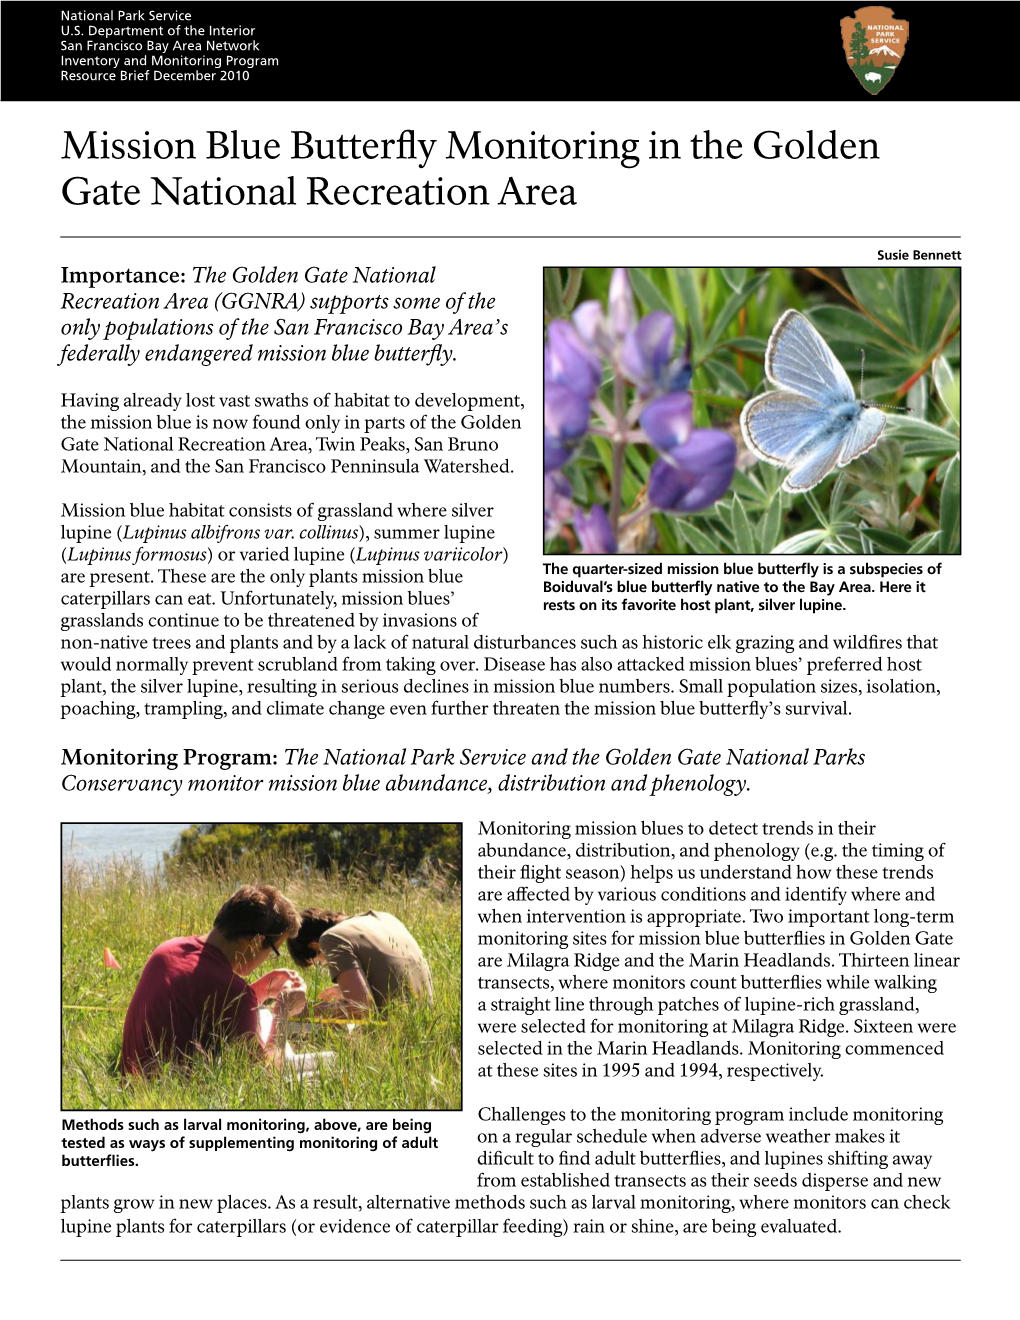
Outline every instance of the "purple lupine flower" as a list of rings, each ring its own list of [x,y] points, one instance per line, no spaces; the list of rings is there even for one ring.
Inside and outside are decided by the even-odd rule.
[[[637,319],[634,300],[628,273],[626,268],[615,268],[610,282],[608,304],[608,321],[610,330],[617,340],[623,340],[633,327]]]
[[[572,324],[561,320],[550,322],[544,362],[544,369],[546,384],[551,382],[568,388],[589,401],[597,391],[601,378],[601,365],[598,355],[588,347]]]
[[[705,429],[693,431],[685,442],[668,449],[651,469],[648,485],[648,499],[653,508],[672,513],[692,513],[706,509],[723,495],[731,484],[735,470],[736,446],[732,437],[725,431]]]
[[[680,392],[689,390],[693,379],[693,365],[690,360],[689,346],[688,350],[680,355],[675,362],[670,365],[666,373],[665,386],[667,392]]]
[[[641,413],[640,424],[647,437],[662,456],[654,465],[649,476],[649,502],[654,508],[675,513],[693,512],[707,508],[725,493],[732,481],[736,457],[736,444],[726,431],[705,429],[696,431],[693,426],[693,402],[690,394],[674,392],[654,400]]]
[[[608,348],[610,340],[601,304],[596,300],[590,300],[578,305],[573,312],[572,321],[577,332],[585,344],[592,349],[601,349]]]
[[[544,393],[544,470],[550,471],[562,468],[572,455],[572,442],[585,434],[588,428],[590,411],[588,400],[562,384],[546,382]]]
[[[557,470],[546,472],[544,480],[545,536],[547,540],[555,537],[564,525],[570,522],[574,515],[574,509],[571,488],[564,474]]]
[[[625,375],[635,383],[643,394],[649,393],[660,380],[669,362],[673,347],[674,329],[674,318],[666,311],[653,311],[641,319],[636,328],[627,334],[620,351],[619,361]]]
[[[579,509],[574,512],[573,525],[583,553],[590,554],[614,554],[617,550],[617,543],[605,507],[596,505],[586,512]]]
[[[645,407],[640,416],[640,426],[654,447],[661,453],[666,453],[688,441],[693,431],[693,402],[689,393],[678,393],[674,392],[657,398]]]
[[[578,441],[593,427],[619,447],[643,438],[633,429],[634,401],[629,402],[620,384],[625,380],[636,387],[641,430],[660,455],[649,473],[647,506],[631,513],[628,521],[655,509],[675,514],[692,513],[709,507],[729,489],[735,469],[736,445],[727,431],[694,428],[689,335],[686,348],[673,361],[675,322],[667,311],[652,311],[639,320],[628,271],[617,267],[611,278],[606,310],[595,299],[578,305],[570,321],[556,320],[549,324],[545,352],[545,526],[547,538],[556,536],[565,525],[572,523],[581,553],[606,554],[619,553],[617,537],[605,506],[595,505],[588,510],[574,506],[570,485],[561,469],[573,458]],[[593,402],[600,387],[604,365],[617,379],[610,419],[608,403]],[[619,490],[612,495],[619,504]]]

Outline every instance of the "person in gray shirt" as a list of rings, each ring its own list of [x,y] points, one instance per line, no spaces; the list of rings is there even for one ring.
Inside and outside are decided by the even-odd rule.
[[[432,977],[423,953],[406,926],[390,913],[370,911],[353,916],[319,909],[307,909],[302,912],[297,934],[288,939],[288,948],[295,964],[306,968],[318,960],[327,966],[334,986],[311,1011],[321,1006],[333,1010],[340,1009],[352,1017],[362,1016],[374,1008],[381,1008],[391,999],[403,995],[433,1001]]]

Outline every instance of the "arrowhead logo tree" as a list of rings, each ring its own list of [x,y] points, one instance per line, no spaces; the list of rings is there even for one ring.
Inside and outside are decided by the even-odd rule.
[[[848,64],[862,86],[872,95],[877,95],[891,79],[901,63],[908,37],[909,25],[906,21],[896,18],[892,9],[884,6],[866,6],[841,19],[841,32],[844,51]]]

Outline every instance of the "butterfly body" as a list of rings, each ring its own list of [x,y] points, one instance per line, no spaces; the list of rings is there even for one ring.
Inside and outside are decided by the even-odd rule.
[[[843,367],[810,321],[798,311],[788,311],[779,319],[769,339],[765,359],[766,377],[778,388],[749,400],[740,415],[741,430],[747,447],[761,459],[789,469],[782,488],[795,493],[809,490],[837,467],[843,467],[876,446],[885,428],[886,417],[880,410],[855,397],[853,387]]]

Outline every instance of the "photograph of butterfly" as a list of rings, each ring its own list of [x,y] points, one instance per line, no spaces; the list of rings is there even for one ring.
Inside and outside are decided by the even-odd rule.
[[[834,268],[546,268],[544,272],[544,546],[549,554],[954,554],[960,551],[960,268],[926,265],[914,267]]]

